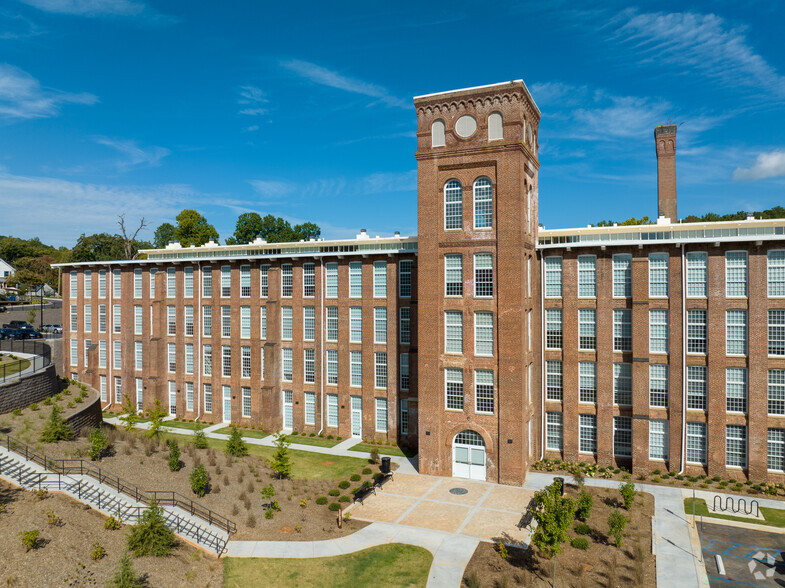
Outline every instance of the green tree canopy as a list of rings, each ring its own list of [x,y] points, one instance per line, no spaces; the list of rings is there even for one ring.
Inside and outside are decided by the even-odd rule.
[[[23,286],[25,290],[28,288],[36,288],[43,284],[47,284],[56,289],[58,285],[58,278],[57,271],[50,265],[58,261],[49,255],[44,254],[39,257],[24,257],[18,258],[15,262],[15,273],[8,278],[9,285],[17,287]]]
[[[762,211],[752,211],[754,212],[742,211],[722,215],[713,212],[709,212],[701,216],[689,215],[680,220],[682,223],[713,222],[745,220],[750,214],[756,218],[765,220],[785,218],[785,208],[781,206],[776,206]],[[618,223],[619,226],[654,224],[647,215],[640,219],[632,218],[626,220]],[[608,220],[604,220],[593,225],[599,227],[611,227],[617,221]]]
[[[167,222],[160,224],[154,233],[154,237],[153,244],[155,248],[163,248],[167,245],[169,241],[175,241],[176,227],[170,223]]]
[[[179,241],[182,247],[187,247],[193,245],[200,246],[208,242],[211,238],[218,242],[219,235],[214,226],[208,223],[205,217],[195,210],[191,209],[186,209],[176,216],[177,224],[175,232],[175,239]]]
[[[99,234],[87,235],[83,234],[78,238],[77,242],[72,251],[71,262],[105,261],[108,260],[124,259],[124,243],[122,237],[118,235],[112,235],[108,233],[97,233]]]
[[[69,261],[71,250],[65,247],[55,248],[54,246],[43,244],[38,238],[34,238],[27,240],[9,236],[0,236],[0,257],[12,265],[16,267],[17,261],[21,258],[39,258],[45,255],[49,256],[57,262],[65,262]]]
[[[308,222],[293,226],[283,218],[269,214],[264,217],[255,212],[241,214],[238,218],[234,234],[225,240],[227,245],[251,243],[258,235],[270,243],[291,242],[319,237],[321,233],[320,227],[314,223]]]

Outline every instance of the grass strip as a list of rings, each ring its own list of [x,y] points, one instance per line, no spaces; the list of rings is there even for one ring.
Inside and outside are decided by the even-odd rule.
[[[765,507],[760,507],[760,512],[766,521],[762,521],[748,517],[743,517],[710,512],[704,499],[697,498],[695,501],[695,515],[714,518],[771,526],[781,528],[785,528],[785,510]],[[692,498],[688,498],[684,500],[684,509],[686,514],[692,514]]]
[[[416,456],[417,452],[408,448],[404,448],[396,446],[379,445],[363,443],[359,443],[349,448],[349,451],[363,452],[370,453],[375,448],[380,453],[378,454],[405,457],[411,457]]]

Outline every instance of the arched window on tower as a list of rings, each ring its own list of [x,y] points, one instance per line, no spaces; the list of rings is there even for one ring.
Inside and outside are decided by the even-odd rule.
[[[432,123],[432,147],[438,147],[445,146],[445,122],[441,120],[437,120]]]
[[[444,191],[444,225],[445,229],[462,229],[462,214],[463,194],[461,182],[455,179],[451,179],[445,184]]]
[[[473,193],[474,199],[474,228],[491,228],[493,223],[493,188],[490,179],[486,177],[480,177],[474,183]]]
[[[488,140],[496,140],[503,139],[503,121],[501,113],[497,112],[492,112],[488,118]]]

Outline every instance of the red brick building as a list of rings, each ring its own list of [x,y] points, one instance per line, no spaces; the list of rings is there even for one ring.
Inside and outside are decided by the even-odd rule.
[[[656,128],[659,222],[650,225],[538,230],[537,136],[540,113],[522,80],[417,97],[418,237],[371,238],[363,232],[351,240],[193,247],[150,250],[145,260],[63,264],[64,370],[100,389],[106,407],[116,407],[128,398],[148,409],[157,398],[175,415],[210,422],[247,422],[265,428],[382,439],[418,448],[420,472],[521,484],[531,462],[545,456],[646,470],[658,469],[781,481],[785,474],[785,219],[696,224],[676,222],[676,127]]]

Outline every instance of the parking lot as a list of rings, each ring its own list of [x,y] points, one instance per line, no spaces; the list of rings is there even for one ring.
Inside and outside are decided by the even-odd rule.
[[[29,320],[28,310],[32,308],[36,311],[36,318],[33,324],[34,328],[38,329],[41,324],[62,324],[62,302],[58,300],[56,301],[45,301],[43,312],[43,320],[41,320],[41,310],[39,304],[31,305],[27,305],[21,308],[9,308],[6,312],[0,313],[0,325],[8,323],[12,320]],[[51,347],[52,359],[59,375],[61,371],[62,335],[53,335],[44,333],[44,337]]]
[[[711,588],[724,588],[757,586],[762,587],[785,587],[785,533],[766,532],[712,523],[704,523],[702,529],[702,551]],[[716,559],[717,554],[721,557],[725,570],[725,575],[720,574]]]

